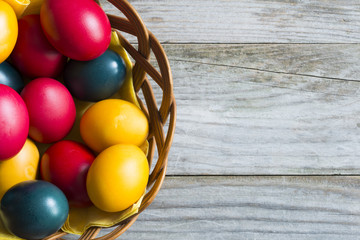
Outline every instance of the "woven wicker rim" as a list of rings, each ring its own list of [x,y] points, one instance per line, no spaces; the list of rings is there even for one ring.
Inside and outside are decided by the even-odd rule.
[[[165,177],[167,166],[168,155],[174,135],[176,119],[176,105],[173,93],[173,81],[170,66],[166,55],[160,43],[151,32],[147,29],[137,11],[125,0],[108,0],[125,15],[125,18],[107,14],[112,27],[116,32],[122,45],[135,61],[133,72],[134,86],[137,98],[143,111],[146,115],[149,121],[150,128],[148,137],[149,145],[148,162],[151,167],[156,145],[158,153],[158,157],[156,164],[149,177],[147,192],[142,202],[138,213],[120,223],[109,233],[99,238],[95,238],[102,228],[98,227],[93,227],[87,230],[78,240],[94,239],[99,240],[108,240],[115,239],[127,230],[136,220],[141,212],[147,208],[152,202],[160,189]],[[151,84],[147,76],[150,76],[153,81],[161,88],[163,94],[160,108],[158,108]],[[120,31],[128,33],[137,37],[137,41],[138,49],[134,48],[122,35]],[[51,240],[60,238],[68,233],[60,231],[44,239]],[[150,56],[151,50],[155,56],[160,72],[150,63]],[[139,98],[138,93],[141,89],[145,100],[145,103]],[[165,124],[169,125],[165,134]]]

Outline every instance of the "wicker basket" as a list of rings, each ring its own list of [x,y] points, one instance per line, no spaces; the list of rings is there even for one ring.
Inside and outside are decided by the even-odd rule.
[[[108,15],[113,30],[116,30],[122,45],[135,61],[133,69],[133,75],[134,87],[138,100],[143,111],[147,116],[149,121],[150,127],[148,139],[149,145],[148,162],[151,167],[156,145],[158,156],[154,169],[150,173],[148,184],[147,191],[137,214],[116,225],[113,231],[99,238],[95,238],[102,228],[97,227],[93,227],[87,230],[79,239],[83,240],[88,239],[96,239],[100,240],[111,239],[115,239],[127,230],[136,220],[141,212],[151,204],[158,192],[164,180],[167,167],[167,160],[175,129],[176,115],[176,105],[173,93],[173,88],[172,75],[167,57],[160,43],[151,32],[147,29],[136,10],[125,0],[108,0],[125,15],[125,18],[112,15]],[[148,76],[153,80],[152,83],[158,85],[162,91],[162,99],[160,108],[159,109]],[[120,31],[128,33],[137,37],[138,51],[122,36]],[[150,64],[150,57],[151,49],[155,56],[160,72],[155,67]],[[59,239],[68,233],[59,231],[45,239]],[[145,100],[145,103],[139,98],[138,93],[141,89]]]

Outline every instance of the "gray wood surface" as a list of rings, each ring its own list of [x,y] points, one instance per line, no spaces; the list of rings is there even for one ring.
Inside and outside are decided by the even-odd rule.
[[[170,175],[210,175],[315,174],[357,174],[360,169],[359,152],[360,130],[360,106],[359,102],[360,72],[360,45],[348,44],[288,44],[226,44],[222,45],[190,44],[164,45],[172,67],[175,82],[174,90],[178,105],[178,118],[176,134],[171,152],[168,171]]]
[[[141,214],[138,220],[120,239],[129,239],[321,239],[360,239],[360,176],[333,176],[338,175],[360,175],[360,105],[359,101],[360,73],[360,0],[234,0],[130,0],[131,4],[136,8],[148,27],[163,44],[171,64],[174,78],[174,90],[178,106],[177,129],[169,158],[168,177],[153,204]],[[117,10],[103,0],[103,7],[109,13],[118,14]]]
[[[163,239],[181,240],[256,239],[276,239],[280,240],[295,239],[360,239],[360,177],[277,177],[171,177],[167,178],[155,202],[141,214],[139,218],[131,228],[125,232],[120,239],[140,239],[144,240]],[[103,230],[102,235],[110,230]],[[66,239],[75,239],[75,235],[71,237]]]
[[[360,43],[360,2],[356,0],[242,0],[144,0],[131,0],[130,2],[136,9],[149,28],[162,42],[179,43],[294,43]],[[102,1],[104,8],[109,13],[117,14],[120,13],[104,0]]]

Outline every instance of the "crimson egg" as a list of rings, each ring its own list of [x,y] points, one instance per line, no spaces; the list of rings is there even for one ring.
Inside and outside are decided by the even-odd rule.
[[[41,162],[41,175],[43,179],[52,183],[62,190],[65,194],[68,200],[70,205],[78,207],[84,207],[89,206],[92,204],[88,196],[86,188],[86,180],[88,171],[95,157],[93,153],[84,145],[70,140],[63,140],[54,144],[48,148],[42,157]]]
[[[18,21],[19,31],[17,42],[11,56],[12,62],[21,73],[31,78],[44,77],[50,77],[55,78],[61,73],[66,63],[67,58],[57,51],[49,42],[43,33],[40,21],[40,15],[29,15],[22,18]]]

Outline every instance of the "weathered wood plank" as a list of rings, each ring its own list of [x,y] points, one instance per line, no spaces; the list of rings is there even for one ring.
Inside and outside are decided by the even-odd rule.
[[[172,177],[166,179],[163,187],[160,191],[153,204],[143,212],[135,223],[120,239],[152,239],[194,240],[203,239],[290,239],[360,239],[360,178],[356,177]]]
[[[332,0],[328,1],[316,0],[303,1],[299,0],[273,0],[269,1],[259,0],[210,0],[170,0],[166,1],[158,0],[131,0],[130,2],[137,10],[149,29],[163,42],[180,43],[305,43],[360,43],[360,2],[356,0]],[[118,14],[118,10],[106,1],[101,1],[107,13]]]
[[[360,88],[360,66],[356,61],[359,57],[359,45],[274,45],[186,45],[166,45],[165,49],[171,62],[174,78],[174,90],[178,106],[177,129],[169,160],[168,175],[214,175],[311,174],[360,174],[360,120],[360,106],[358,93]]]
[[[309,76],[360,81],[360,68],[359,64],[360,54],[360,44],[319,44],[317,45],[305,44],[207,44],[191,45],[164,45],[167,55],[172,62],[174,72],[179,61],[188,61],[197,64],[201,63],[227,66],[268,72],[294,74]]]

